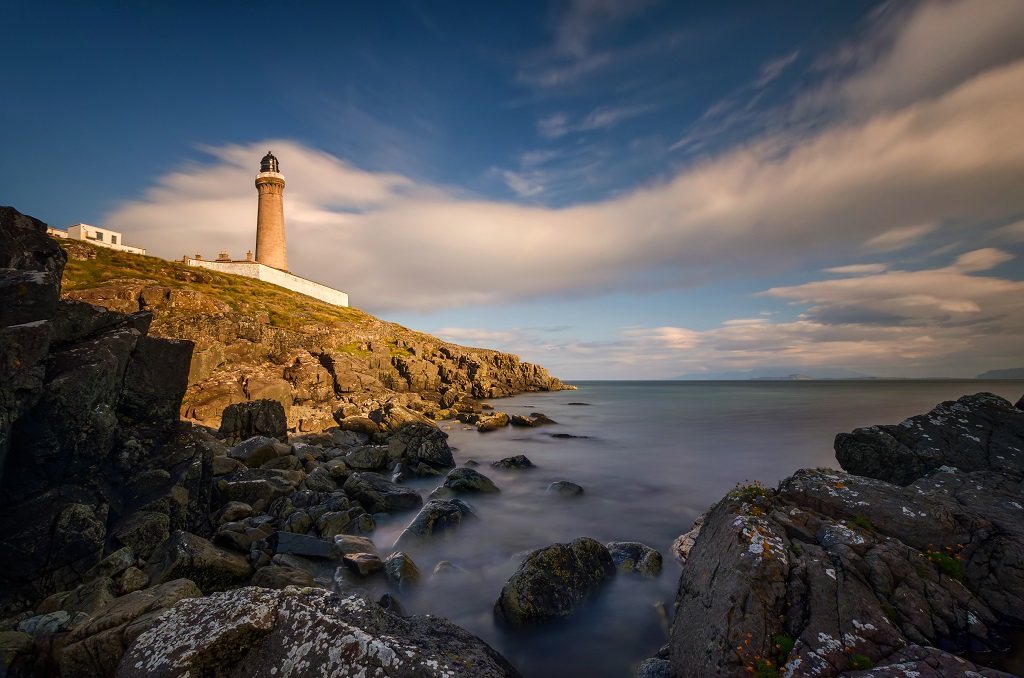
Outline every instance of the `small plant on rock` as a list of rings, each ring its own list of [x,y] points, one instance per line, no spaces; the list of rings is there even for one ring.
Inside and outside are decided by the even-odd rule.
[[[929,549],[924,551],[922,555],[928,559],[941,573],[959,581],[963,579],[963,570],[961,565],[959,552],[955,552],[951,547],[946,547],[946,551]]]
[[[746,481],[743,483],[737,483],[733,490],[729,494],[730,497],[748,501],[752,501],[759,497],[766,497],[770,496],[771,492],[761,481],[756,480],[752,482]]]
[[[858,515],[853,518],[852,522],[857,526],[869,532],[873,532],[875,528],[867,519],[862,516]]]
[[[853,654],[850,658],[850,668],[854,670],[868,670],[874,668],[875,666],[874,662],[866,656],[858,654]]]

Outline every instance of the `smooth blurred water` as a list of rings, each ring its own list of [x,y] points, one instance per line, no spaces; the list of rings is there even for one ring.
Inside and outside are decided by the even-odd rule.
[[[491,402],[496,410],[512,414],[544,413],[559,424],[536,428],[508,428],[484,434],[455,423],[444,425],[460,466],[470,459],[503,490],[497,495],[469,497],[483,518],[479,523],[465,523],[454,538],[438,547],[408,550],[428,579],[418,592],[398,594],[409,612],[445,616],[487,640],[529,678],[555,676],[629,676],[635,663],[655,652],[668,638],[654,606],[663,602],[670,615],[680,568],[667,548],[712,503],[739,482],[759,480],[771,486],[801,467],[837,466],[831,444],[837,433],[872,424],[893,424],[966,394],[989,391],[1015,402],[1024,392],[1023,381],[871,381],[615,382],[580,382],[578,391],[528,394]],[[663,574],[654,581],[621,575],[566,622],[548,625],[529,634],[508,633],[494,625],[492,608],[502,586],[516,569],[514,554],[583,536],[601,540],[641,541],[665,555]],[[404,515],[378,525],[375,541],[385,551],[410,519]],[[523,453],[539,467],[521,472],[492,469],[489,462]],[[586,494],[575,499],[548,495],[545,490],[552,481],[566,479],[584,486]],[[442,558],[467,569],[469,575],[429,578],[430,570]],[[441,479],[412,483],[426,495]],[[558,432],[586,438],[555,439]]]

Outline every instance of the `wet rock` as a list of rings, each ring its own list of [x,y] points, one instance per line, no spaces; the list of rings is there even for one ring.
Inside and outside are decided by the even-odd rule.
[[[534,412],[530,414],[531,420],[535,426],[546,425],[554,425],[558,423],[551,419],[544,414],[538,412]]]
[[[463,517],[463,508],[451,501],[432,499],[426,503],[415,517],[395,541],[393,547],[397,549],[404,548],[418,544],[445,540],[453,536],[460,524]]]
[[[615,566],[607,548],[595,540],[583,537],[566,544],[556,544],[532,552],[503,587],[494,607],[495,616],[500,621],[512,627],[526,627],[552,619],[568,617],[582,600],[597,590],[615,574]]]
[[[504,413],[497,412],[487,417],[481,417],[476,423],[477,432],[490,432],[508,426],[509,422],[509,416]]]
[[[372,553],[351,553],[342,555],[343,562],[352,570],[364,577],[380,571],[384,569],[384,564],[379,555]]]
[[[405,617],[409,616],[404,608],[395,596],[390,593],[386,593],[381,596],[377,603],[382,609],[391,614],[401,617]]]
[[[32,617],[18,623],[17,628],[18,632],[24,633],[33,637],[51,636],[59,632],[67,629],[71,624],[72,616],[69,612],[62,610]]]
[[[321,466],[316,466],[303,480],[300,484],[299,489],[317,492],[332,492],[337,489],[337,484],[326,469]],[[309,462],[314,464],[316,462]]]
[[[303,587],[312,587],[317,585],[314,579],[309,573],[299,569],[269,565],[258,570],[252,580],[252,586],[270,589],[284,589],[290,586]]]
[[[517,455],[515,456],[501,459],[490,464],[493,467],[505,469],[518,469],[537,468],[525,455]]]
[[[221,590],[248,581],[254,572],[244,556],[218,547],[203,538],[177,530],[149,559],[145,571],[154,586],[176,579],[187,579],[193,582],[205,593]]]
[[[659,552],[639,542],[613,542],[605,544],[618,571],[629,573],[637,573],[649,578],[654,578],[660,573],[662,565],[662,557]]]
[[[422,579],[422,573],[410,556],[401,551],[395,551],[387,557],[384,563],[385,574],[388,580],[402,591],[406,591],[418,585]]]
[[[437,563],[432,571],[432,577],[441,579],[466,577],[472,575],[469,571],[462,567],[456,564],[446,560],[442,560]]]
[[[359,471],[381,471],[388,467],[388,447],[375,445],[365,445],[354,450],[347,455],[344,459],[345,464],[350,468]]]
[[[392,483],[382,476],[378,474],[366,472],[354,472],[346,481],[344,485],[344,491],[351,497],[359,501],[369,513],[393,513],[422,507],[423,501],[418,492],[412,489]]]
[[[240,440],[244,440],[255,436],[267,436],[285,441],[287,433],[287,421],[283,405],[275,400],[261,399],[228,405],[222,413],[220,431],[221,436]]]
[[[473,469],[464,467],[454,469],[447,474],[443,486],[455,493],[479,494],[484,493],[498,493],[499,489],[489,478]]]
[[[160,613],[184,598],[199,598],[203,593],[189,580],[177,580],[122,596],[95,614],[85,623],[76,627],[68,639],[68,643],[58,655],[61,676],[108,676],[113,675],[122,656],[133,640],[155,620]]]
[[[518,414],[513,414],[509,416],[509,425],[516,427],[532,427],[536,426],[535,422],[529,418]]]
[[[338,535],[333,539],[336,552],[340,554],[368,553],[372,554],[379,555],[379,551],[371,539],[365,537],[353,535]]]
[[[671,671],[670,663],[667,659],[651,658],[643,661],[638,665],[635,674],[635,678],[674,678],[674,674]]]
[[[556,481],[550,484],[547,489],[547,493],[552,493],[567,497],[572,497],[582,495],[584,492],[583,488],[579,485],[570,481],[562,480],[560,481]]]
[[[118,668],[118,678],[179,676],[187,672],[198,674],[202,672],[230,677],[279,678],[303,675],[386,674],[397,678],[431,676],[455,678],[519,676],[511,665],[482,641],[441,617],[400,618],[355,592],[342,597],[321,589],[290,589],[278,591],[249,587],[181,603],[133,642]],[[301,657],[293,654],[301,646]]]
[[[280,531],[272,534],[268,541],[271,549],[278,554],[288,554],[300,556],[320,558],[336,558],[338,554],[333,541],[328,541],[307,535]]]

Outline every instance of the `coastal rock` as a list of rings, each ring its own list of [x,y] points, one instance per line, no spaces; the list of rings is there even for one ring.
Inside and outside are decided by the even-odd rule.
[[[384,569],[384,563],[378,555],[374,553],[353,553],[343,555],[342,560],[349,568],[363,577],[365,577]]]
[[[463,508],[455,502],[437,499],[432,499],[425,504],[414,518],[396,540],[393,547],[397,549],[404,548],[421,543],[439,541],[447,539],[458,529],[463,517]]]
[[[68,644],[57,654],[61,676],[101,677],[113,675],[122,656],[132,641],[156,619],[160,612],[187,598],[201,598],[202,592],[190,581],[182,579],[172,581],[147,589],[122,596],[94,614],[83,624],[75,628],[68,638]]]
[[[176,531],[153,555],[147,563],[145,572],[154,586],[176,579],[187,579],[193,582],[205,593],[221,590],[248,581],[254,572],[244,556],[218,547],[203,538],[181,531]]]
[[[227,405],[221,416],[220,436],[241,440],[257,436],[268,436],[282,441],[286,439],[287,429],[287,421],[283,405],[276,400],[266,399],[256,399],[245,402]]]
[[[1006,649],[1003,627],[1021,623],[1024,612],[1024,509],[1019,508],[1024,487],[1014,460],[1021,443],[1016,433],[1021,413],[994,396],[981,394],[938,406],[924,419],[915,417],[896,427],[870,427],[836,439],[837,456],[852,467],[881,476],[884,480],[824,469],[803,469],[772,490],[756,485],[737,488],[711,509],[699,526],[681,572],[670,656],[674,676],[747,675],[752,670],[777,670],[786,674],[835,676],[873,663],[881,668],[849,675],[902,675],[903,667],[930,675],[966,675],[964,666],[945,652]],[[783,656],[776,650],[781,638],[793,649]],[[989,441],[981,457],[975,438]],[[951,467],[949,461],[965,465],[968,472]],[[901,648],[923,646],[908,656]],[[883,449],[892,452],[895,461],[885,459]],[[705,624],[708,618],[723,620],[722,624]]]
[[[259,569],[252,580],[252,585],[257,587],[271,589],[284,589],[290,586],[303,587],[313,587],[317,585],[314,579],[308,572],[294,568],[269,565]]]
[[[615,566],[607,548],[595,540],[583,537],[566,544],[556,544],[532,552],[503,587],[494,607],[496,618],[512,627],[525,627],[552,619],[568,617],[582,600],[598,589],[615,574]]]
[[[388,458],[391,463],[401,463],[411,468],[415,468],[423,464],[436,469],[443,469],[455,466],[455,462],[447,439],[448,435],[434,426],[410,425],[393,434],[388,440]]]
[[[260,469],[253,469],[226,475],[218,481],[217,486],[222,501],[226,503],[233,502],[245,503],[250,506],[255,513],[264,513],[276,499],[290,495],[295,491],[295,487],[285,479],[283,475],[270,470]]]
[[[455,493],[479,494],[500,492],[499,488],[487,477],[472,468],[455,468],[447,474],[443,486]]]
[[[491,467],[506,469],[522,469],[535,468],[536,466],[524,455],[517,455],[501,459],[490,463]]]
[[[351,497],[360,502],[369,513],[390,513],[419,508],[423,503],[421,496],[414,490],[391,482],[379,474],[367,472],[355,472],[345,481],[343,489]]]
[[[310,675],[389,675],[397,678],[431,676],[452,678],[485,676],[510,677],[519,675],[507,661],[479,639],[441,617],[397,617],[356,592],[342,596],[320,589],[287,589],[279,591],[250,587],[179,603],[133,643],[117,668],[117,678],[181,676],[187,673],[208,673],[226,677],[281,678]]]
[[[614,541],[605,544],[618,571],[629,573],[637,573],[649,578],[654,578],[660,573],[662,565],[662,557],[659,552],[639,542],[618,542]]]
[[[584,492],[583,488],[579,485],[570,481],[564,480],[552,482],[545,491],[565,497],[573,497],[582,495]]]
[[[504,413],[497,412],[487,417],[481,417],[476,423],[476,427],[479,432],[490,432],[509,425],[509,416]]]
[[[897,425],[868,427],[837,435],[835,442],[836,456],[842,467],[850,473],[906,485],[943,466],[954,468],[965,473],[987,470],[1018,480],[1024,478],[1024,413],[1002,398],[988,393],[980,393],[940,404],[927,414],[912,417]]]
[[[405,591],[413,588],[421,582],[423,575],[410,556],[401,551],[395,551],[387,557],[384,563],[385,574],[389,582],[398,587],[400,591]]]
[[[374,554],[379,556],[379,551],[372,540],[365,537],[353,535],[339,535],[334,538],[335,550],[341,554],[369,553]]]
[[[256,436],[244,440],[229,450],[227,456],[241,462],[248,468],[258,468],[267,462],[278,457],[280,453],[276,446],[278,440],[265,436]]]

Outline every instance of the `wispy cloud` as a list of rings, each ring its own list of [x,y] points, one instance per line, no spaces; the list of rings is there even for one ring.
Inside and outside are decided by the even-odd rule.
[[[848,251],[913,224],[989,222],[1024,214],[1024,137],[1020,133],[1020,111],[1024,109],[1024,66],[1022,62],[976,76],[945,95],[867,119],[827,127],[779,152],[779,140],[770,136],[689,167],[669,179],[598,202],[556,209],[480,199],[393,174],[365,172],[333,156],[290,142],[271,142],[289,182],[285,197],[290,262],[296,272],[350,292],[354,304],[372,311],[424,310],[573,294],[599,295],[613,289],[638,290],[680,288],[745,273],[785,269],[814,256]],[[252,244],[256,200],[252,186],[253,164],[269,147],[266,143],[213,148],[212,163],[188,166],[164,177],[140,199],[122,204],[106,222],[157,254],[175,259],[194,249],[244,251]]]
[[[790,65],[794,63],[800,54],[800,50],[794,50],[793,52],[772,60],[762,65],[760,74],[753,83],[755,88],[763,88],[778,78]]]
[[[611,128],[623,121],[650,112],[654,107],[650,105],[631,105],[627,106],[602,106],[595,108],[580,120],[573,122],[567,113],[559,112],[540,118],[537,122],[538,133],[543,137],[549,139],[556,139],[571,133],[577,133]]]
[[[904,249],[914,244],[927,235],[935,231],[937,227],[931,224],[917,225],[894,228],[871,238],[862,245],[861,249],[868,252],[881,253],[891,252]]]
[[[886,271],[890,266],[886,264],[859,264],[855,265],[850,265],[828,268],[824,272],[853,275],[862,274],[876,274]]]

